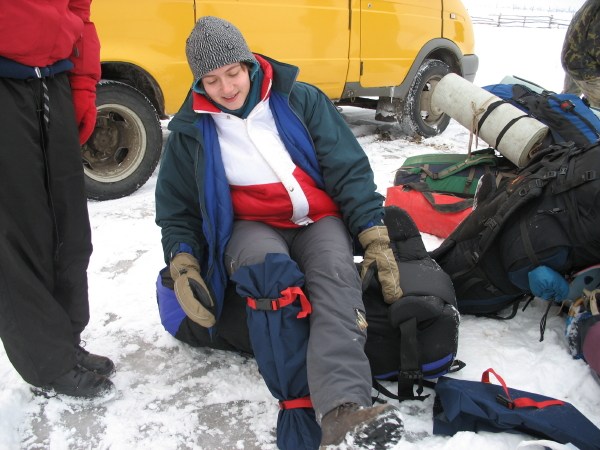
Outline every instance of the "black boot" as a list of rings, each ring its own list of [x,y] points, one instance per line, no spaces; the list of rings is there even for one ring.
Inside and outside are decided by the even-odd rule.
[[[92,354],[86,350],[81,346],[76,346],[76,360],[78,364],[88,370],[100,375],[108,376],[115,371],[115,364],[108,358],[103,356]]]
[[[338,446],[345,440],[354,447],[367,448],[376,450],[385,449],[399,441],[403,435],[404,427],[398,409],[389,404],[367,407],[361,407],[354,403],[347,403],[339,406],[325,415],[321,422],[322,433],[321,448],[323,449],[333,445]]]
[[[51,393],[62,394],[77,397],[91,398],[103,395],[111,391],[114,387],[113,383],[105,376],[95,373],[78,365],[52,382],[38,389],[43,396]]]

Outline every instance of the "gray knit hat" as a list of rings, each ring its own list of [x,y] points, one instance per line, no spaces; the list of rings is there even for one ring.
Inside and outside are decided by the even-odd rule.
[[[220,18],[211,16],[204,16],[199,19],[186,42],[186,52],[188,63],[196,80],[202,78],[205,74],[223,66],[239,62],[247,62],[253,64],[259,64],[249,49],[247,44],[239,29],[229,22]]]

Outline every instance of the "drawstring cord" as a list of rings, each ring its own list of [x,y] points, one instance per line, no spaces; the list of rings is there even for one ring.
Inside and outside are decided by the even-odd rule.
[[[44,78],[41,79],[42,87],[42,99],[43,115],[46,132],[49,130],[50,120],[50,115],[49,117],[50,109],[50,99],[48,91],[48,87]]]
[[[40,82],[41,89],[38,110],[37,110],[40,129],[40,143],[43,157],[45,174],[45,182],[53,225],[55,240],[54,260],[58,262],[61,245],[55,208],[52,192],[50,168],[48,154],[48,135],[50,124],[50,99],[48,87],[45,78],[41,77],[41,73],[36,66],[36,73]]]

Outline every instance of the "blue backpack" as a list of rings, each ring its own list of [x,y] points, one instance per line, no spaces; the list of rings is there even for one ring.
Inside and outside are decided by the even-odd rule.
[[[531,116],[548,126],[550,130],[541,148],[554,144],[571,141],[577,146],[583,147],[600,141],[600,119],[581,98],[573,94],[559,94],[545,90],[538,92],[523,84],[496,84],[482,87],[503,100],[491,104],[479,122],[479,130],[490,113],[501,104],[507,102],[527,113],[524,117]],[[508,129],[514,122],[510,122],[507,126]]]

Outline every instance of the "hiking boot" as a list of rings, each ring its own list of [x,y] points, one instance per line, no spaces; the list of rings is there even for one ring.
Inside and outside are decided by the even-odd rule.
[[[115,364],[107,357],[93,354],[84,349],[81,345],[76,347],[76,358],[77,364],[88,370],[100,375],[107,376],[111,375],[115,370]]]
[[[72,369],[52,382],[46,385],[41,387],[42,393],[47,393],[53,391],[57,394],[62,394],[77,397],[83,397],[88,398],[101,396],[111,391],[114,387],[113,383],[104,375],[100,375],[81,366],[77,365]]]
[[[388,445],[393,445],[401,439],[404,429],[403,423],[397,409],[391,405],[387,404],[370,407],[361,407],[354,403],[345,403],[332,410],[324,416],[321,422],[322,435],[321,450],[331,445],[340,445],[345,439],[349,444],[359,447],[364,446],[375,450],[388,448]]]

